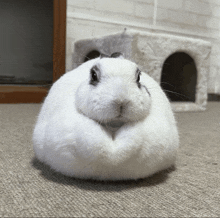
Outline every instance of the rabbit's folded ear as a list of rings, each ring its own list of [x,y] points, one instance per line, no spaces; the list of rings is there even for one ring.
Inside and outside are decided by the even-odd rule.
[[[119,58],[124,59],[123,54],[119,52],[116,52],[111,54],[111,58]]]
[[[110,56],[103,53],[101,53],[100,56],[100,58],[110,58]]]
[[[110,55],[112,56],[107,55],[103,53],[100,54],[100,58],[119,58],[124,59],[123,54],[120,52],[115,52]]]

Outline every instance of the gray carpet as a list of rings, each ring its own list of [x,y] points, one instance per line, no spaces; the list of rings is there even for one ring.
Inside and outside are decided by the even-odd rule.
[[[181,144],[177,161],[176,167],[159,173],[149,178],[136,181],[118,182],[104,182],[87,181],[66,177],[53,171],[48,167],[36,160],[32,148],[31,137],[35,120],[41,106],[37,104],[0,105],[0,217],[7,217],[88,217],[92,216],[101,217],[157,217],[161,216],[186,217],[220,217],[220,103],[214,102],[208,104],[208,108],[206,112],[176,113],[179,128]]]

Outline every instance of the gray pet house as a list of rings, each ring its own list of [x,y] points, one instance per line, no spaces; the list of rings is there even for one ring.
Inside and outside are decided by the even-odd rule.
[[[162,87],[172,102],[173,111],[201,111],[206,109],[207,99],[207,75],[209,71],[209,60],[211,48],[211,44],[203,40],[170,35],[131,31],[125,31],[125,32],[95,39],[81,40],[76,42],[73,57],[73,68],[75,68],[84,62],[92,58],[98,57],[102,53],[109,55],[115,52],[120,52],[124,54],[124,57],[132,61],[136,62],[141,70],[147,73],[155,79]]]

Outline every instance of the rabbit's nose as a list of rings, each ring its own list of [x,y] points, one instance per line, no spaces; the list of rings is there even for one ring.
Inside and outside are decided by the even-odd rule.
[[[114,105],[117,111],[121,114],[123,113],[123,112],[127,107],[129,103],[129,101],[127,100],[118,99],[114,101]]]

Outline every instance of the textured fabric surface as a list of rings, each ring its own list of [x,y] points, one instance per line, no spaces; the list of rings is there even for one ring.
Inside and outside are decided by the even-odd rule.
[[[136,181],[108,182],[101,182],[75,179],[64,176],[53,171],[47,166],[35,159],[31,140],[34,124],[41,105],[37,104],[0,105],[0,217],[7,217],[88,217],[92,216],[101,217],[134,217],[143,216],[148,217],[169,216],[202,217],[207,216],[216,217],[220,217],[220,103],[214,102],[208,104],[207,112],[198,112],[178,113],[176,114],[180,135],[180,141],[181,143],[175,168],[158,173],[152,177]]]

